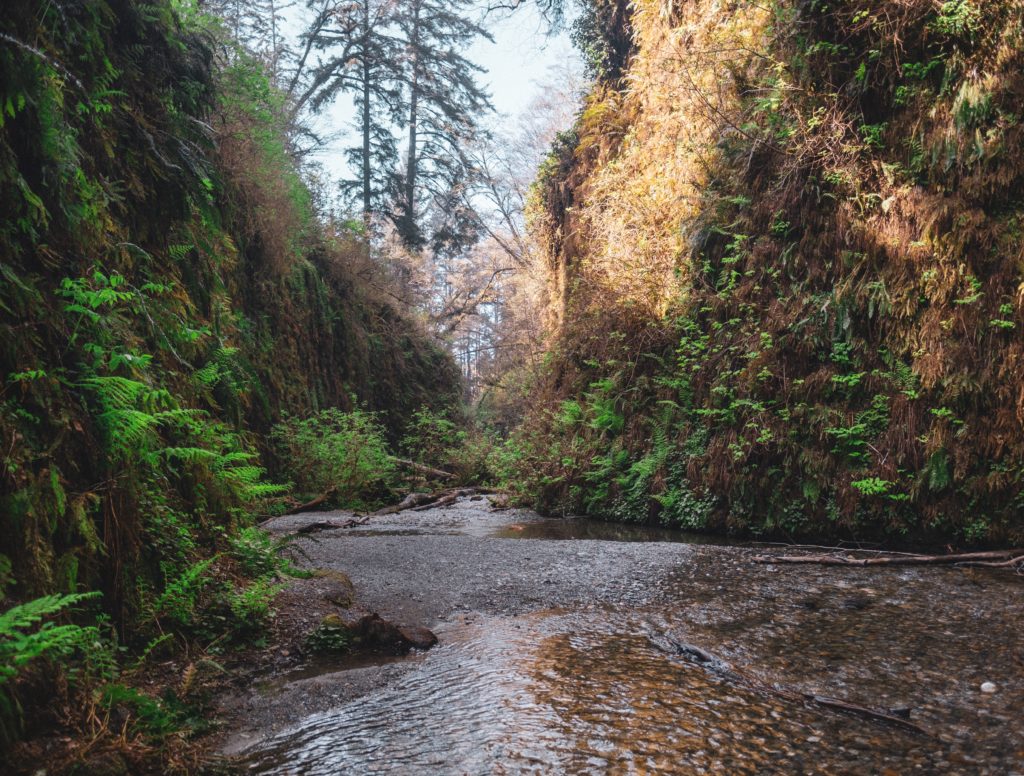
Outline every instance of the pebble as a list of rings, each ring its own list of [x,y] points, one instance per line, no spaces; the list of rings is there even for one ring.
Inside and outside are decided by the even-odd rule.
[[[980,689],[982,693],[991,694],[997,692],[997,686],[993,683],[988,681],[981,684]]]

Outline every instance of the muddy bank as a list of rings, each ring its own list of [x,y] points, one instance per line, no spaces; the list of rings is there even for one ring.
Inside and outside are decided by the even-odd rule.
[[[650,771],[682,774],[704,769],[734,772],[821,773],[889,772],[1016,773],[1024,759],[1024,643],[1018,626],[1024,611],[1024,584],[1010,573],[961,569],[846,569],[760,565],[750,562],[759,549],[659,541],[637,543],[638,534],[617,535],[620,527],[581,522],[547,521],[525,512],[490,512],[485,501],[464,501],[446,509],[382,517],[357,528],[323,532],[299,541],[305,564],[348,573],[362,603],[392,620],[431,626],[442,640],[436,649],[396,661],[313,663],[294,675],[278,675],[236,699],[236,726],[225,747],[256,773],[406,772],[424,768],[441,773]],[[927,730],[926,736],[768,696],[664,650],[665,635],[716,653],[766,682],[902,713]],[[269,526],[276,531],[292,531],[317,515],[285,518]]]

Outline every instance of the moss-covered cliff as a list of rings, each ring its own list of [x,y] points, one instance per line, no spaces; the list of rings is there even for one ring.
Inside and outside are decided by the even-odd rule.
[[[17,599],[49,592],[101,588],[108,608],[127,629],[164,591],[240,526],[252,501],[273,491],[260,460],[263,435],[280,416],[358,402],[381,415],[397,439],[405,417],[421,406],[446,407],[459,398],[458,373],[450,358],[356,274],[373,272],[365,243],[354,235],[325,235],[289,152],[281,102],[258,66],[186,3],[115,0],[45,4],[18,0],[5,5],[0,31],[0,442],[4,459],[0,492],[0,582]]]
[[[771,3],[639,0],[629,5],[633,45],[625,71],[598,80],[571,138],[555,150],[536,186],[533,223],[547,241],[559,331],[543,386],[546,403],[523,425],[517,440],[519,482],[547,509],[578,510],[628,520],[658,519],[691,528],[788,534],[1006,542],[1024,535],[1024,425],[1022,297],[1024,192],[1024,3],[779,0]]]

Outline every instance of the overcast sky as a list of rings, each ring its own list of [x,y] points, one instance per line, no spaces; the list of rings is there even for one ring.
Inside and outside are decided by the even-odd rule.
[[[485,22],[494,36],[494,43],[481,39],[469,51],[467,58],[485,68],[480,80],[489,89],[497,114],[493,123],[499,127],[513,125],[546,85],[568,64],[579,66],[579,57],[564,32],[554,36],[547,36],[545,24],[530,4],[503,19],[491,15]],[[320,131],[348,132],[353,116],[351,101],[342,96],[335,105],[323,112],[315,123]],[[342,150],[353,142],[350,135],[336,138],[316,156],[333,177],[339,178],[348,174]]]

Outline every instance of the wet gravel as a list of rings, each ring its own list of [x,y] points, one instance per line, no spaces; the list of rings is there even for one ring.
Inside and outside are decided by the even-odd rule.
[[[489,614],[516,615],[539,609],[609,603],[636,607],[650,604],[660,599],[665,589],[658,582],[693,555],[693,549],[686,544],[603,541],[494,538],[495,533],[516,535],[508,526],[526,527],[537,524],[538,517],[524,512],[489,512],[486,502],[465,501],[445,509],[380,518],[363,527],[325,531],[301,542],[307,564],[344,571],[353,581],[361,603],[395,621],[432,627],[457,612],[475,611]],[[292,530],[302,523],[292,517],[286,525]]]

